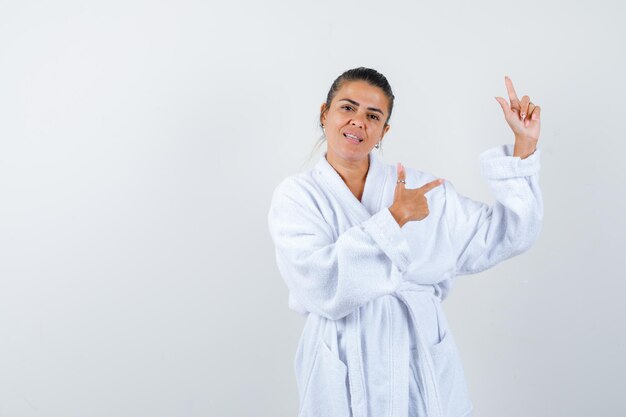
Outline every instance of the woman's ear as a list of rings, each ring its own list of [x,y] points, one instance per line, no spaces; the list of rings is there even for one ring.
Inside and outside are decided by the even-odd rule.
[[[320,114],[320,122],[322,125],[322,127],[325,123],[326,115],[326,103],[324,103],[321,105]]]
[[[384,127],[383,132],[381,137],[381,141],[382,139],[386,134],[390,128],[391,126],[388,124]]]

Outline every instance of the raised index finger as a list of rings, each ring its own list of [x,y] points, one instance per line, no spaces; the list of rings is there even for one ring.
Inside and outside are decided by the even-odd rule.
[[[427,183],[418,189],[424,194],[427,192],[440,185],[444,182],[444,179],[438,179]]]
[[[517,96],[511,79],[507,76],[505,76],[505,82],[507,89],[507,90],[511,103],[517,102],[519,100]]]

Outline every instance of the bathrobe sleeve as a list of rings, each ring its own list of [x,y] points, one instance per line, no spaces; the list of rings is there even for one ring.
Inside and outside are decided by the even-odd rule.
[[[513,145],[507,144],[484,152],[480,155],[481,171],[497,201],[491,206],[460,195],[455,190],[452,184],[448,182],[444,183],[446,198],[446,216],[451,240],[456,258],[457,275],[476,273],[489,268],[528,249],[535,241],[540,233],[543,216],[543,203],[539,185],[540,149],[536,149],[533,154],[524,159],[513,157]]]
[[[275,245],[277,265],[291,295],[308,311],[333,320],[339,319],[349,314],[362,305],[378,297],[394,292],[410,262],[410,252],[408,244],[399,226],[388,209],[384,208],[363,222],[348,229],[337,235],[323,216],[315,199],[301,189],[291,177],[280,184],[274,192],[268,218],[270,233]]]

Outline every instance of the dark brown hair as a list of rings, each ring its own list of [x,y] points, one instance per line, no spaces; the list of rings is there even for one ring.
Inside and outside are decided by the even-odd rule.
[[[385,122],[385,126],[387,125],[392,112],[395,96],[394,96],[390,85],[385,76],[373,69],[362,67],[352,69],[348,70],[335,79],[328,92],[326,100],[326,112],[330,107],[331,103],[337,93],[343,86],[346,82],[359,81],[364,81],[373,86],[379,88],[383,91],[389,102],[387,119]],[[321,126],[321,118],[322,114],[320,114],[320,128]]]
[[[380,88],[388,99],[388,115],[385,121],[385,126],[387,125],[392,113],[395,96],[388,81],[384,75],[373,69],[363,67],[359,67],[346,71],[334,80],[327,94],[325,112],[329,109],[332,101],[337,93],[343,86],[346,82],[359,81],[364,81],[373,86]],[[316,144],[313,150],[313,152],[324,142],[325,136],[323,135]],[[321,121],[322,113],[320,113],[320,128],[323,128]]]

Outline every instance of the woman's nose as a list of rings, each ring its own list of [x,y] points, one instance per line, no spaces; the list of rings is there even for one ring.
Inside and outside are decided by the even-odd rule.
[[[356,117],[352,119],[351,124],[357,127],[362,128],[364,124],[361,117],[355,116]]]

